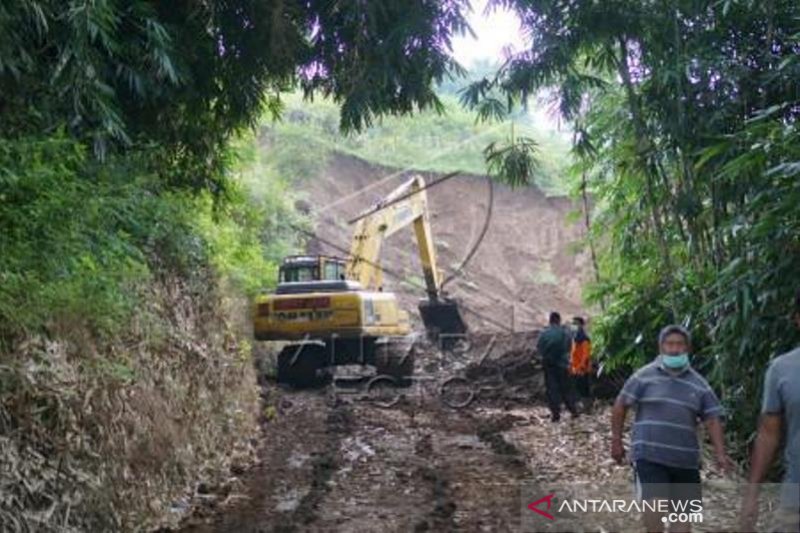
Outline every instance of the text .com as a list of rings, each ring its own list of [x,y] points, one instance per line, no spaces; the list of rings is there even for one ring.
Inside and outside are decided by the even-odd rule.
[[[673,512],[661,517],[661,522],[670,524],[677,523],[702,523],[703,519],[703,516],[701,512],[692,513],[688,513],[684,512],[680,513]]]

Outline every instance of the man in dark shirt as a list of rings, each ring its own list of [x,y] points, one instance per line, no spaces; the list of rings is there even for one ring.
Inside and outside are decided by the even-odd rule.
[[[551,312],[549,320],[549,327],[542,332],[537,343],[537,350],[542,360],[545,377],[546,392],[552,421],[556,422],[560,420],[560,411],[562,400],[574,418],[578,415],[574,395],[568,373],[572,340],[568,330],[561,325],[561,315],[557,312]]]

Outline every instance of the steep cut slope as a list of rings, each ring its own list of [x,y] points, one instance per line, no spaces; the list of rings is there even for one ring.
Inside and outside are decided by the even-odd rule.
[[[576,208],[568,198],[547,196],[535,187],[514,189],[495,183],[492,203],[489,184],[484,176],[461,175],[428,189],[433,229],[441,268],[447,278],[455,271],[478,240],[488,217],[488,229],[476,252],[462,272],[446,285],[448,292],[463,302],[469,324],[474,330],[530,329],[543,324],[549,311],[555,309],[568,316],[583,312],[580,294],[581,283],[588,271],[586,254],[576,254],[571,250],[582,235],[581,224],[568,222],[568,214]],[[346,222],[374,204],[414,172],[375,165],[347,155],[335,153],[328,158],[320,177],[302,182],[304,208],[314,214],[317,238],[309,242],[309,252],[345,255],[353,228]],[[420,265],[415,250],[412,230],[395,234],[386,242],[382,264],[398,276],[386,273],[385,289],[397,292],[406,309],[416,316],[416,303],[424,294]],[[441,175],[428,172],[421,172],[429,183]]]

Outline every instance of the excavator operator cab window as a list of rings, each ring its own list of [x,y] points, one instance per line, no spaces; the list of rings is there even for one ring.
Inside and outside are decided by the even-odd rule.
[[[319,279],[319,267],[314,265],[294,265],[286,267],[282,267],[281,272],[281,282],[305,282]]]
[[[336,261],[326,261],[324,265],[324,280],[340,280],[344,279],[345,270],[345,266],[343,263]]]
[[[336,258],[331,258],[323,256],[314,257],[305,256],[307,257],[291,258],[285,260],[280,269],[279,279],[281,283],[292,282],[302,282],[344,280],[346,265],[343,260]]]

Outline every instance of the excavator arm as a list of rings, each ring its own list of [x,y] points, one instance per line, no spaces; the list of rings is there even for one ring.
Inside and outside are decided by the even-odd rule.
[[[384,240],[393,234],[408,226],[413,225],[428,295],[432,299],[438,299],[441,280],[440,274],[436,266],[436,259],[429,219],[424,179],[420,176],[416,176],[393,191],[376,206],[356,218],[349,257],[346,269],[348,278],[358,281],[366,288],[375,290],[382,285],[382,270],[380,264],[380,255]]]
[[[465,333],[466,327],[455,303],[443,297],[441,293],[441,274],[437,267],[436,254],[430,225],[427,198],[424,179],[417,175],[393,191],[376,206],[354,219],[355,226],[346,271],[347,278],[358,281],[366,288],[379,291],[382,286],[382,269],[380,263],[381,250],[385,239],[409,225],[413,225],[428,298],[420,304],[420,312],[427,329],[434,334],[444,333]]]

